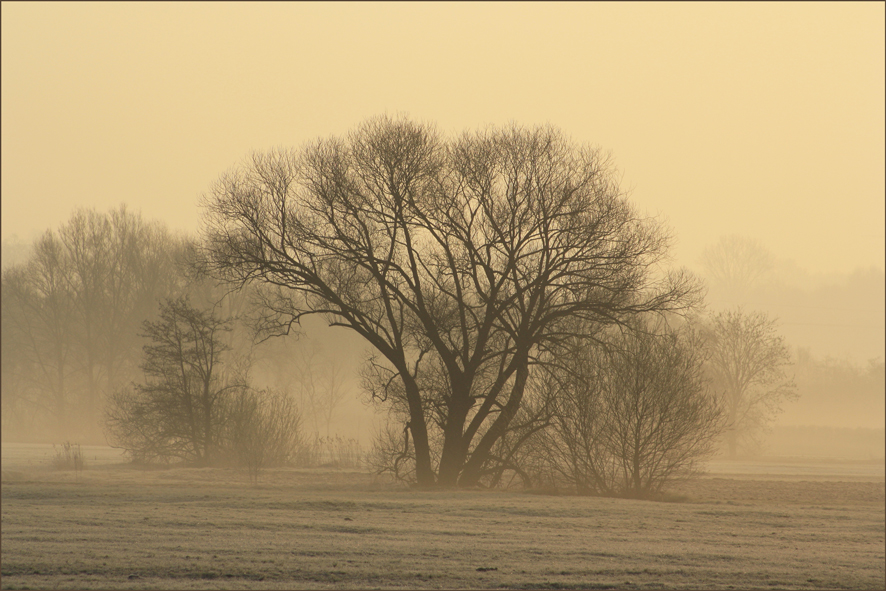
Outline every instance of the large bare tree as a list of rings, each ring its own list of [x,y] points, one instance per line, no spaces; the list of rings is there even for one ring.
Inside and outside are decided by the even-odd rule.
[[[415,447],[415,474],[419,486],[476,485],[496,441],[504,434],[520,406],[531,367],[541,352],[553,350],[581,324],[591,333],[631,315],[650,311],[681,309],[692,303],[695,285],[682,273],[665,273],[658,269],[667,245],[667,234],[655,221],[640,217],[619,189],[607,158],[597,149],[573,144],[556,129],[508,127],[444,138],[432,126],[382,116],[366,122],[346,137],[316,141],[297,151],[281,150],[256,154],[242,166],[222,176],[205,197],[205,270],[236,285],[259,281],[273,288],[262,292],[260,327],[268,334],[284,334],[305,315],[322,314],[331,325],[347,327],[364,337],[377,353],[376,367],[386,367],[408,413],[407,427]],[[443,371],[445,386],[424,393],[420,386],[427,371]],[[429,435],[431,407],[438,413],[440,437]],[[440,441],[436,465],[432,460],[431,441]]]

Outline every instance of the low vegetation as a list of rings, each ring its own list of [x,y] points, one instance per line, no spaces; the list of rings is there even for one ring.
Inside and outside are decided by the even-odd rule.
[[[316,436],[311,440],[304,442],[294,464],[299,467],[316,467],[350,469],[360,469],[364,467],[365,461],[365,454],[358,440],[354,438],[347,438],[340,435],[325,437]]]
[[[64,442],[61,446],[52,445],[55,452],[55,457],[53,458],[52,465],[56,470],[72,470],[78,473],[87,467],[85,461],[80,445],[68,442]]]

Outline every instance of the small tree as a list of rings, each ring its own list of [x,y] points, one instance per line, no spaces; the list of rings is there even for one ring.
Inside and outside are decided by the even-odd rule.
[[[560,382],[549,386],[556,389],[557,410],[552,428],[544,434],[549,457],[556,471],[580,493],[655,499],[669,482],[692,475],[699,459],[709,455],[723,425],[722,414],[716,399],[707,393],[703,370],[704,353],[696,334],[688,325],[674,330],[665,325],[650,326],[640,322],[632,330],[617,332],[606,347],[582,345],[561,373]]]
[[[219,319],[211,312],[198,310],[191,306],[187,297],[161,302],[159,320],[155,322],[146,321],[144,336],[152,342],[144,347],[145,359],[141,366],[146,379],[144,383],[117,392],[112,398],[107,413],[107,423],[114,444],[125,449],[136,459],[143,460],[179,458],[202,465],[210,464],[221,445],[221,431],[224,415],[223,399],[227,392],[246,390],[243,382],[226,380],[221,371],[221,355],[230,348],[222,342],[222,334],[230,330],[230,320]]]
[[[711,343],[710,369],[728,421],[725,437],[730,457],[734,457],[740,444],[751,439],[781,410],[780,406],[783,401],[797,399],[796,386],[786,374],[785,369],[791,362],[790,352],[782,336],[778,335],[776,322],[760,312],[745,312],[740,308],[715,314],[711,319],[709,336]]]

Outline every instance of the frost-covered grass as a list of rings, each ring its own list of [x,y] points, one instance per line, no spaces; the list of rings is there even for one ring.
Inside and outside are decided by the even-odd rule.
[[[247,474],[219,469],[138,470],[122,463],[96,463],[78,476],[41,467],[4,466],[2,486],[2,588],[225,589],[363,588],[886,588],[884,569],[884,484],[881,476],[790,478],[710,475],[682,488],[683,502],[669,503],[529,494],[516,491],[464,491],[418,492],[378,481],[365,472],[332,470],[267,470],[258,486],[250,486]]]

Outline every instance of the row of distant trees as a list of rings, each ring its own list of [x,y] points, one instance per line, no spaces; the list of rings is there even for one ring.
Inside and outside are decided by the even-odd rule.
[[[186,241],[171,234],[158,224],[147,222],[123,208],[104,215],[88,210],[78,211],[64,226],[37,239],[27,260],[2,271],[2,413],[4,434],[39,431],[65,439],[98,428],[107,395],[136,377],[136,370],[141,353],[140,330],[142,321],[156,315],[158,298],[183,289],[185,280],[175,265],[186,247]]]
[[[780,318],[783,333],[789,341],[810,347],[821,355],[851,359],[857,364],[875,356],[882,360],[884,355],[884,298],[886,294],[886,276],[881,268],[859,268],[836,274],[812,274],[800,268],[792,261],[777,258],[761,243],[748,237],[732,235],[724,236],[704,250],[699,262],[708,290],[705,300],[710,308],[725,309],[741,305],[749,309],[766,310]]]
[[[286,402],[292,395],[252,387],[250,369],[258,353],[248,342],[293,334],[305,318],[316,315],[363,338],[371,353],[363,370],[363,387],[374,402],[389,409],[390,423],[375,445],[374,465],[423,487],[495,485],[516,474],[528,485],[565,484],[583,492],[639,496],[658,495],[666,482],[689,473],[724,434],[730,453],[794,391],[785,373],[789,351],[768,317],[736,310],[701,319],[702,285],[689,273],[664,268],[670,236],[657,221],[639,216],[618,187],[612,165],[598,149],[574,144],[555,129],[507,127],[446,138],[429,125],[381,117],[367,122],[346,137],[318,141],[301,149],[259,153],[220,178],[204,198],[205,230],[199,242],[177,239],[121,209],[106,216],[80,211],[68,225],[39,239],[31,261],[3,272],[4,413],[34,421],[72,417],[106,426],[114,441],[142,459],[178,457],[205,464],[236,455],[255,468],[269,446],[295,453],[298,409]],[[343,391],[335,371],[313,374],[309,355],[295,379],[302,408],[326,417]],[[261,433],[293,434],[271,441]],[[7,350],[14,370],[7,379]],[[282,414],[293,420],[271,425]],[[241,319],[252,329],[247,340]]]
[[[260,369],[263,385],[290,391],[303,408],[306,426],[318,433],[327,431],[333,414],[344,396],[341,368],[323,358],[314,347],[283,348],[270,341],[259,351],[255,349],[251,333],[241,320],[249,299],[248,292],[226,293],[191,271],[196,245],[194,239],[172,234],[160,223],[147,221],[123,207],[105,213],[80,209],[60,228],[43,233],[19,261],[4,268],[2,279],[2,370],[0,377],[3,439],[106,442],[108,403],[120,392],[144,381],[152,372],[145,367],[159,330],[155,323],[161,316],[181,307],[181,297],[194,315],[205,314],[224,320],[224,329],[217,333],[225,350],[224,366],[242,382]],[[255,363],[255,356],[279,361],[273,364]],[[281,359],[284,353],[305,357],[301,360]],[[144,448],[139,457],[151,457],[150,449]]]

